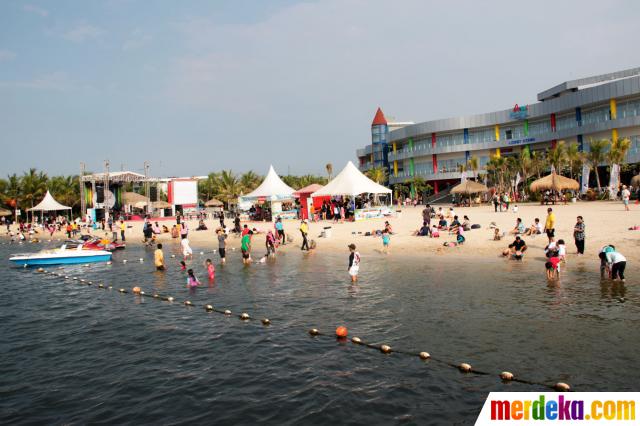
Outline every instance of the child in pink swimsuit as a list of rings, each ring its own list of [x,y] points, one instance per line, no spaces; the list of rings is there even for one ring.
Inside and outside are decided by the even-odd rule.
[[[187,280],[187,286],[188,288],[192,288],[196,287],[200,285],[200,283],[197,278],[196,278],[192,269],[190,269],[186,272],[188,273]]]
[[[207,270],[207,271],[209,278],[211,281],[215,279],[215,268],[213,264],[212,263],[211,259],[207,259],[205,263]]]

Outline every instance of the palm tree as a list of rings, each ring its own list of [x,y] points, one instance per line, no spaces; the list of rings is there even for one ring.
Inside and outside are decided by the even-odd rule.
[[[328,181],[330,181],[332,177],[333,167],[332,163],[327,163],[325,166],[328,176]]]
[[[298,186],[294,186],[294,188],[298,189],[314,184],[323,184],[325,183],[325,179],[321,177],[313,175],[304,175],[299,177],[298,182]]]
[[[600,177],[599,179],[598,166],[605,160],[605,150],[609,144],[609,141],[606,139],[599,139],[601,140],[590,141],[589,146],[589,152],[587,156],[589,162],[594,169],[596,176],[597,186],[599,191],[601,190]]]
[[[32,168],[27,172],[20,179],[21,192],[23,201],[29,203],[32,208],[35,204],[35,200],[38,200],[45,195],[47,188],[47,182],[48,178],[47,175],[42,172],[37,172],[37,169]]]
[[[469,169],[472,171],[473,175],[472,177],[475,179],[477,175],[477,173],[479,169],[479,159],[476,155],[472,155],[469,159],[467,163],[467,169]]]
[[[383,184],[387,181],[388,175],[387,169],[381,166],[376,166],[366,172],[366,175],[372,180],[379,184]]]
[[[395,197],[397,199],[403,199],[410,195],[410,190],[409,186],[406,185],[401,183],[398,183],[394,185]]]
[[[222,201],[228,204],[239,196],[242,191],[242,188],[237,177],[233,173],[231,170],[223,170],[220,175],[219,190],[219,194],[222,199]]]
[[[255,189],[261,182],[262,178],[252,171],[249,171],[241,175],[240,180],[240,184],[244,192],[249,192]]]
[[[198,185],[198,189],[200,197],[206,201],[210,200],[217,193],[219,189],[219,174],[213,172],[208,174],[207,178],[205,180],[199,181]]]
[[[531,171],[535,172],[537,179],[541,178],[541,174],[545,167],[545,159],[543,155],[539,151],[535,151],[530,153],[531,161]]]
[[[626,155],[631,145],[631,141],[627,138],[618,138],[610,142],[610,149],[607,155],[607,159],[611,167],[615,164],[620,164],[623,162]]]
[[[580,151],[577,142],[573,142],[566,148],[566,157],[569,164],[570,177],[573,179],[575,169],[574,166],[579,165],[581,162],[582,153]]]
[[[504,184],[504,180],[507,166],[505,158],[501,156],[497,155],[491,155],[489,161],[486,166],[487,171],[493,173],[493,182],[498,185],[499,190],[502,191],[505,189]]]
[[[15,173],[7,177],[5,190],[0,194],[0,201],[8,205],[16,203],[20,200],[21,190],[20,179]],[[16,207],[13,204],[12,207]]]
[[[529,175],[529,173],[532,167],[532,163],[531,154],[529,148],[526,146],[521,150],[519,159],[520,167],[520,171],[522,174],[523,189],[523,193],[526,194],[527,192],[527,182]]]
[[[556,146],[547,150],[547,158],[549,162],[550,166],[553,166],[558,174],[561,174],[563,168],[566,161],[566,143],[563,141],[558,141]]]
[[[79,176],[55,176],[49,179],[48,186],[49,190],[56,200],[63,204],[73,208],[80,204]]]

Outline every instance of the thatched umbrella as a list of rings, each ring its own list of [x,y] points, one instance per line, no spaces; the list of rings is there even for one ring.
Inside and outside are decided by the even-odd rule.
[[[467,180],[462,182],[451,189],[451,194],[475,194],[487,192],[489,191],[488,187],[480,183],[471,180]]]
[[[136,205],[134,204],[139,203],[143,202],[145,203],[148,201],[146,197],[137,193],[131,192],[124,192],[123,195],[123,200],[124,204],[131,205]]]
[[[565,190],[580,190],[580,184],[576,180],[565,177],[554,172],[549,175],[535,181],[530,184],[530,190],[533,192],[538,192],[548,190],[552,190],[558,192]]]
[[[214,198],[213,198],[209,200],[204,204],[205,206],[206,207],[222,207],[223,205],[224,204],[220,201]]]
[[[152,207],[158,209],[164,209],[171,208],[171,204],[168,203],[168,202],[160,200],[161,201],[152,202]]]
[[[0,208],[0,216],[11,216],[13,213],[10,211],[3,208]]]
[[[632,178],[630,184],[631,186],[636,187],[640,186],[640,174],[633,177]]]

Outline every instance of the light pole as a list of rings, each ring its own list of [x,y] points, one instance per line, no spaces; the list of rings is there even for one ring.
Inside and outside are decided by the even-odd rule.
[[[104,165],[105,163],[105,187],[103,193],[104,194],[103,198],[105,214],[105,220],[107,221],[109,217],[108,195],[109,187],[109,160],[105,160]]]
[[[84,190],[83,177],[85,173],[85,164],[84,162],[80,162],[80,174],[79,181],[81,204],[81,215],[83,219],[83,221],[86,215],[86,202],[84,194]]]
[[[149,215],[151,210],[150,201],[148,174],[149,168],[149,162],[145,160],[144,164],[145,182],[145,195],[147,199],[146,210],[147,215]]]

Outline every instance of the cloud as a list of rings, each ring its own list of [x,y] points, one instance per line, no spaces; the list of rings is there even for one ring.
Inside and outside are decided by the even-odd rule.
[[[42,17],[47,17],[49,13],[48,11],[40,7],[31,4],[27,4],[23,6],[23,10],[26,12],[36,14]]]
[[[85,23],[81,23],[72,29],[63,34],[62,37],[67,40],[74,42],[79,43],[83,42],[89,39],[93,39],[98,37],[105,33],[104,31],[98,27]]]
[[[0,81],[0,88],[21,88],[38,90],[59,91],[64,91],[73,88],[74,85],[69,78],[68,74],[64,72],[52,72],[54,73],[45,74],[28,81]]]
[[[15,53],[9,50],[5,49],[0,49],[0,62],[6,61],[10,61],[14,59],[16,55]]]
[[[152,41],[153,37],[145,32],[138,28],[133,31],[130,38],[123,43],[122,48],[123,51],[127,51],[136,50],[141,48],[147,45]]]

